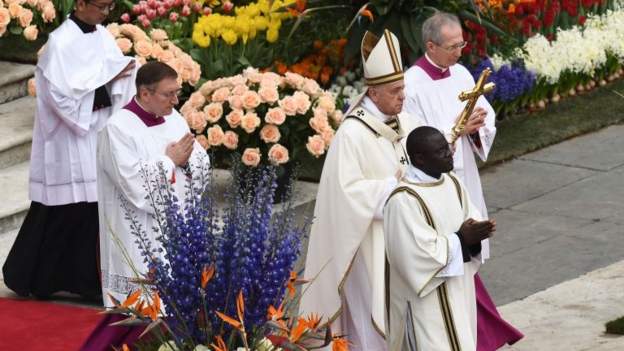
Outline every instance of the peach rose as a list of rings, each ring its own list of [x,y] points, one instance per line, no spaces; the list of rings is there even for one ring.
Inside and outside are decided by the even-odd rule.
[[[42,17],[44,21],[44,22],[48,23],[53,21],[56,17],[56,11],[53,4],[51,2],[47,2],[43,8],[42,13]]]
[[[303,91],[312,96],[315,96],[321,92],[320,86],[318,84],[315,80],[304,78],[304,81],[302,89]]]
[[[244,115],[243,111],[238,109],[234,109],[226,116],[226,120],[230,126],[230,127],[235,128],[239,126]]]
[[[31,23],[33,18],[33,13],[32,11],[28,9],[24,9],[21,13],[19,17],[20,27],[24,28],[28,27]]]
[[[193,86],[195,86],[200,79],[201,77],[201,68],[199,64],[195,63],[194,64],[192,68],[191,77],[189,81],[189,84]]]
[[[245,165],[253,167],[256,167],[259,163],[261,158],[261,154],[259,148],[246,148],[243,153],[242,157],[242,161]]]
[[[230,95],[230,89],[226,87],[224,87],[217,89],[212,95],[211,99],[215,102],[223,102],[227,100]]]
[[[333,114],[332,113],[332,118],[335,123],[341,123],[343,119],[343,112],[340,110],[335,110]]]
[[[152,49],[151,56],[157,60],[161,62],[163,61],[161,59],[165,49],[162,48],[162,46],[156,43],[155,42],[152,46]]]
[[[192,111],[193,112],[198,110],[192,106],[189,100],[186,101],[179,111],[183,116],[189,115]]]
[[[330,114],[334,112],[336,108],[335,105],[335,100],[332,95],[324,94],[319,97],[317,106],[324,109],[325,110]]]
[[[163,41],[168,39],[167,33],[164,30],[160,29],[154,29],[150,32],[150,36],[152,40],[157,41]]]
[[[107,24],[106,28],[113,37],[116,38],[120,37],[121,35],[119,27],[119,24],[115,23],[112,23],[108,25]]]
[[[116,38],[116,43],[119,48],[122,52],[124,54],[125,54],[129,53],[132,47],[132,43],[129,39],[125,38],[118,38],[117,40]]]
[[[4,8],[5,7],[0,7],[0,27],[7,27],[11,20],[11,17],[9,12],[8,9]]]
[[[261,121],[257,114],[253,112],[247,112],[241,119],[241,126],[246,132],[250,134],[254,132],[254,131],[261,123]]]
[[[258,72],[258,70],[257,69],[253,69],[256,71],[243,72],[245,73],[245,76],[249,82],[254,83],[260,83],[263,77],[263,74]]]
[[[36,97],[36,87],[35,78],[32,78],[28,80],[27,85],[28,94],[33,97]]]
[[[313,109],[313,114],[314,118],[319,119],[323,119],[327,120],[328,116],[328,114],[326,110],[319,107],[317,107]]]
[[[145,57],[146,58],[150,56],[152,52],[152,44],[151,44],[147,41],[143,40],[139,40],[135,42],[134,47],[135,53],[141,57]]]
[[[228,100],[229,104],[232,109],[237,109],[242,110],[243,108],[243,101],[241,96],[237,95],[233,95],[228,98]]]
[[[204,116],[204,113],[198,111],[194,111],[189,114],[185,116],[185,118],[190,128],[194,130],[198,133],[201,133],[205,128],[207,124],[207,122]]]
[[[287,116],[293,116],[297,114],[297,103],[294,97],[290,96],[286,96],[288,97],[285,97],[279,101],[279,105],[283,110]]]
[[[247,91],[242,95],[242,99],[243,107],[246,109],[251,110],[249,109],[254,109],[261,103],[261,99],[257,92],[251,91]]]
[[[281,135],[278,127],[274,125],[270,124],[266,124],[260,131],[260,137],[264,142],[269,143],[274,143],[278,142],[281,137]]]
[[[23,34],[24,38],[29,41],[33,41],[37,39],[38,34],[38,30],[36,26],[34,25],[30,25],[25,28],[24,27]]]
[[[285,79],[286,83],[290,85],[290,86],[298,89],[302,84],[303,86],[304,78],[304,77],[298,74],[290,72],[286,72],[285,75]]]
[[[232,93],[234,95],[242,95],[249,90],[248,86],[244,85],[236,85],[232,90],[231,94]]]
[[[323,130],[320,135],[325,143],[326,150],[327,149],[328,149],[331,142],[332,141],[335,134],[335,132],[333,129],[329,128]]]
[[[298,91],[293,94],[293,98],[294,98],[297,104],[297,112],[300,114],[305,114],[311,106],[311,102],[309,96],[305,93],[301,91]]]
[[[278,165],[283,164],[289,161],[289,153],[287,149],[283,146],[279,144],[275,144],[269,149],[268,153],[268,157],[270,161],[274,164]]]
[[[209,128],[208,129],[206,134],[207,134],[208,141],[211,146],[217,146],[222,144],[223,142],[224,137],[224,133],[222,129],[219,125],[216,125]]]
[[[38,3],[39,5],[39,0],[26,0],[26,3],[33,8],[37,7]],[[0,0],[0,4],[2,3]]]
[[[217,102],[214,102],[204,107],[204,112],[206,116],[207,121],[212,123],[216,123],[222,117],[223,113],[223,108],[222,104]]]
[[[239,139],[238,134],[232,131],[226,131],[224,135],[223,144],[225,147],[231,150],[235,150],[238,146],[238,141]]]
[[[194,109],[198,109],[204,105],[206,101],[204,96],[199,92],[195,92],[190,95],[188,102]]]
[[[160,57],[158,57],[158,60],[161,62],[167,63],[172,62],[175,58],[174,54],[170,51],[168,50],[164,50],[160,53]]]
[[[323,139],[320,135],[313,135],[315,136],[310,136],[306,145],[307,150],[314,156],[318,158],[320,156],[325,153],[325,143]]]
[[[247,79],[240,74],[227,78],[226,77],[227,84],[228,82],[231,86],[244,85],[245,85],[247,81]]]
[[[190,80],[191,76],[191,70],[185,67],[183,67],[178,71],[179,77],[183,82],[186,82]]]
[[[15,2],[10,4],[9,4],[8,8],[11,18],[19,18],[23,10],[25,10],[19,3]]]
[[[260,80],[260,86],[263,87],[277,87],[281,82],[282,81],[280,76],[271,72],[268,72],[263,75],[261,82]]]
[[[209,149],[210,145],[208,141],[208,138],[204,135],[199,135],[195,137],[196,141],[206,150]]]
[[[260,88],[258,92],[260,96],[264,102],[267,102],[272,104],[278,101],[279,97],[279,95],[278,91],[276,87],[268,86],[264,86]]]
[[[265,120],[267,123],[271,123],[276,125],[280,125],[284,123],[286,116],[285,112],[281,109],[281,108],[277,107],[276,108],[272,108],[268,110],[265,116]]]

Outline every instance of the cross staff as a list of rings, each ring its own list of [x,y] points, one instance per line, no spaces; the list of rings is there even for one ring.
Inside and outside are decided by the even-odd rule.
[[[462,101],[467,101],[465,107],[452,130],[451,131],[451,137],[450,144],[454,144],[461,134],[464,129],[467,122],[475,107],[478,98],[482,95],[491,92],[495,87],[495,83],[485,83],[492,71],[488,68],[482,71],[482,72],[473,90],[461,92],[458,97]]]

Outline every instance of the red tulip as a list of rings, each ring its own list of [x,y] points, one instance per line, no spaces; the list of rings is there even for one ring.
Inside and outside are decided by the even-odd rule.
[[[120,17],[121,20],[125,23],[129,23],[131,19],[129,14],[127,13],[123,13]]]
[[[181,15],[185,17],[190,15],[191,14],[191,10],[189,6],[188,5],[184,5],[181,12]]]
[[[177,12],[171,12],[169,16],[169,20],[175,23],[178,19],[179,16]]]
[[[157,12],[159,16],[159,17],[163,17],[167,12],[167,10],[164,6],[160,6],[159,8],[158,6]]]
[[[138,4],[134,4],[136,5],[133,5],[132,9],[132,13],[136,15],[140,14],[142,11],[142,9],[140,5]]]
[[[228,0],[227,0],[223,3],[222,7],[224,11],[224,12],[228,13],[232,10],[234,6],[233,3]]]

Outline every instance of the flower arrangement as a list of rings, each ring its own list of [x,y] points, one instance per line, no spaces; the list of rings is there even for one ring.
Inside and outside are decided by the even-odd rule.
[[[140,63],[144,63],[149,60],[157,60],[166,63],[176,70],[179,79],[181,83],[186,83],[193,86],[199,81],[201,74],[201,70],[200,65],[193,60],[190,56],[170,41],[165,31],[161,29],[152,29],[148,36],[143,30],[137,26],[132,24],[122,24],[112,23],[107,26],[108,31],[114,36],[118,46],[125,55],[134,55]]]
[[[125,23],[131,23],[133,15],[139,24],[145,28],[151,27],[153,21],[156,28],[161,28],[162,24],[168,24],[159,22],[167,22],[176,23],[181,18],[189,17],[191,14],[206,13],[211,13],[214,6],[215,1],[209,2],[203,7],[203,1],[185,0],[142,0],[132,6],[131,11],[123,13],[120,18]]]
[[[273,211],[273,198],[276,185],[275,167],[261,167],[243,176],[240,163],[234,163],[232,180],[225,194],[225,207],[222,212],[218,209],[213,180],[206,169],[192,169],[193,185],[188,187],[186,199],[182,204],[172,195],[171,186],[161,166],[154,175],[145,170],[141,171],[146,183],[158,230],[157,243],[150,242],[144,230],[133,221],[132,232],[150,271],[138,279],[143,285],[130,293],[125,302],[113,301],[115,306],[109,313],[124,313],[130,315],[125,323],[143,322],[150,325],[146,328],[163,350],[275,350],[281,347],[290,350],[306,350],[310,347],[325,346],[334,341],[334,350],[345,350],[346,340],[332,336],[329,326],[321,326],[321,318],[315,315],[304,317],[289,317],[287,311],[293,308],[297,296],[296,287],[304,283],[291,271],[300,251],[300,244],[309,223],[296,225],[295,212],[290,199],[277,211]],[[254,192],[243,192],[240,181],[255,185]],[[128,220],[134,221],[134,215],[128,206],[124,205]]]
[[[233,151],[242,154],[242,161],[245,165],[254,167],[261,163],[281,165],[294,161],[303,161],[307,154],[319,158],[327,150],[335,132],[335,128],[342,118],[342,112],[336,108],[334,96],[330,93],[321,89],[317,82],[294,73],[287,72],[284,76],[269,72],[262,73],[253,68],[249,68],[239,75],[206,82],[193,94],[180,110],[192,129],[196,133],[198,142],[207,149],[213,150],[218,162],[223,162]]]
[[[22,35],[26,40],[31,41],[36,40],[44,25],[49,24],[55,20],[56,16],[56,10],[52,1],[48,0],[6,0],[0,2],[0,38],[7,33],[18,35]]]
[[[334,82],[328,90],[336,96],[336,105],[345,113],[349,107],[353,102],[364,90],[366,86],[363,77],[361,68],[358,68],[352,71],[348,71],[336,77]]]

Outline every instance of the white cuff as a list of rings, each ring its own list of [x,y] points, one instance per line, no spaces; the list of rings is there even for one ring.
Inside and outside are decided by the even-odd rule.
[[[437,277],[447,277],[462,276],[464,273],[464,265],[461,244],[458,236],[454,233],[447,237],[448,240],[449,250],[448,264],[437,274]]]
[[[389,177],[384,181],[386,182],[385,186],[384,191],[376,207],[374,215],[374,220],[384,220],[383,210],[387,201],[389,196],[396,187],[399,181],[394,177]]]

